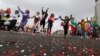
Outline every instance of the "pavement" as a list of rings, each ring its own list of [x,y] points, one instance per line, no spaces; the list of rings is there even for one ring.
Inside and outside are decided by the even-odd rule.
[[[100,56],[100,40],[98,39],[82,38],[81,38],[77,36],[72,36],[74,37],[69,36],[66,38],[65,38],[61,35],[54,35],[48,36],[44,34],[38,34],[34,35],[34,36],[29,33],[25,33],[21,34],[18,32],[11,32],[13,33],[6,31],[0,31],[0,56]]]

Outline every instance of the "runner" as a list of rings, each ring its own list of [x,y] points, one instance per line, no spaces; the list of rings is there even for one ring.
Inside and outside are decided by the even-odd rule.
[[[59,19],[54,17],[56,16],[52,13],[49,18],[48,21],[47,33],[47,35],[51,35],[51,33],[54,21]],[[59,18],[60,18],[60,17],[59,16]]]
[[[2,17],[2,9],[0,9],[0,21]]]
[[[14,31],[15,30],[18,17],[19,18],[20,17],[19,12],[20,11],[16,10],[14,15],[11,17],[13,17],[12,21],[11,21],[9,26],[8,27],[8,31],[12,31],[14,27]]]
[[[48,7],[45,12],[42,7],[42,19],[40,23],[42,33],[43,31],[44,33],[44,28],[46,23],[45,22],[46,18],[47,20],[48,14]]]
[[[86,22],[83,18],[79,24],[81,25],[82,37],[81,38],[85,37],[83,38],[87,37],[85,35],[87,34],[85,34],[87,30],[86,25],[87,22]]]
[[[22,14],[23,15],[22,18],[19,28],[22,30],[22,34],[24,30],[24,27],[27,23],[29,18],[31,17],[29,17],[30,11],[29,10],[25,10],[25,12],[23,12],[18,6],[18,9]]]
[[[7,10],[2,10],[2,16],[0,22],[0,27],[3,27],[5,30],[5,24],[4,23],[10,18],[11,10],[10,8],[5,9]]]
[[[98,29],[98,25],[96,19],[93,19],[93,37],[98,38],[98,32],[97,34]]]
[[[34,18],[33,28],[32,31],[32,35],[33,35],[37,32],[35,31],[40,32],[40,12],[36,12],[36,15],[31,18]]]
[[[75,36],[76,35],[77,27],[77,23],[74,18],[74,16],[71,21],[71,24],[72,36]]]
[[[0,27],[4,25],[4,21],[3,23],[4,20],[3,19],[5,11],[2,9],[0,9]]]
[[[70,20],[72,19],[72,15],[71,14],[70,18],[67,16],[65,16],[65,19],[63,19],[60,17],[63,22],[62,24],[63,26],[64,32],[64,36],[66,39],[68,32],[68,28],[69,24],[68,26]]]

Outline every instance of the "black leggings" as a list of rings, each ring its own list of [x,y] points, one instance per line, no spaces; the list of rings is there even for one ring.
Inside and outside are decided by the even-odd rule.
[[[2,26],[6,26],[4,24],[5,20],[0,20],[0,27]]]
[[[0,20],[0,27],[3,26],[5,26],[4,23],[6,20]],[[10,18],[10,14],[8,14],[4,17]],[[1,15],[0,17],[1,19]]]
[[[0,14],[0,21],[2,17]]]
[[[68,26],[66,25],[64,26],[63,27],[64,31],[64,35],[67,35],[68,33]]]
[[[8,31],[14,29],[12,28],[16,28],[15,27],[17,20],[13,20],[9,23],[11,24],[8,26]]]
[[[50,31],[50,34],[52,29],[53,23],[53,22],[48,22],[48,26],[47,31]]]
[[[45,24],[45,20],[41,20],[40,25],[41,27],[42,25],[44,30]]]

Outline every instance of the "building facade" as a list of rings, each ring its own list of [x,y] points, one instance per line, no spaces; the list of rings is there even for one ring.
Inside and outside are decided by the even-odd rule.
[[[95,0],[96,4],[95,9],[95,15],[97,19],[98,24],[100,25],[100,0]]]

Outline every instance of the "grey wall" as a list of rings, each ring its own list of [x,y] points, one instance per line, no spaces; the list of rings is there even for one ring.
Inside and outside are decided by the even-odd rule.
[[[96,3],[96,8],[97,20],[97,21],[100,26],[100,0],[98,0]]]

